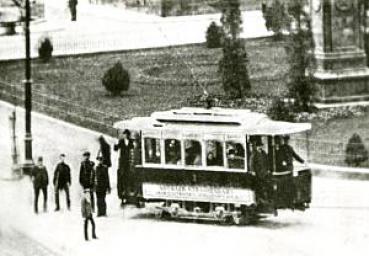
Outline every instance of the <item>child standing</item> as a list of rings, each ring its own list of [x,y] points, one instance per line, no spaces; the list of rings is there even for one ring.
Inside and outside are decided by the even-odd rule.
[[[85,189],[82,197],[81,204],[82,217],[84,218],[84,232],[85,240],[88,241],[88,223],[90,220],[92,227],[92,237],[93,239],[97,239],[96,234],[96,230],[95,223],[93,218],[91,200],[90,189]]]

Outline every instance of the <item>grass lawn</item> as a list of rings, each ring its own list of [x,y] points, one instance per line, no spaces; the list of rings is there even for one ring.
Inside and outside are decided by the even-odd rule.
[[[119,53],[112,53],[92,55],[77,57],[55,58],[50,63],[44,64],[37,60],[33,60],[34,100],[49,107],[44,108],[39,104],[34,104],[34,109],[76,123],[99,130],[104,130],[100,127],[94,127],[83,121],[83,117],[100,118],[104,122],[112,122],[137,116],[146,116],[155,111],[164,110],[179,107],[186,104],[187,99],[202,94],[202,88],[193,85],[193,76],[211,93],[218,94],[223,93],[217,72],[217,65],[222,53],[220,49],[208,49],[202,45]],[[246,46],[249,59],[249,72],[252,82],[253,92],[264,94],[278,95],[286,90],[285,84],[288,65],[283,42],[276,42],[271,39],[246,40]],[[369,149],[369,113],[359,118],[343,119],[336,119],[324,124],[314,123],[311,138],[316,141],[327,142],[328,147],[318,149],[322,153],[312,158],[318,162],[327,163],[343,163],[343,149],[349,138],[356,131]],[[105,71],[117,61],[121,61],[131,74],[131,86],[129,91],[124,93],[121,97],[111,97],[102,86],[101,79]],[[18,85],[19,93],[23,91],[21,83],[23,79],[23,61],[18,62],[0,63],[0,82],[6,82]],[[65,116],[63,112],[77,113],[80,119],[73,119]],[[45,100],[40,94],[57,99],[53,101]],[[337,143],[341,143],[341,149],[337,151],[333,149]],[[327,157],[323,154],[336,154],[340,153],[335,157]],[[59,100],[68,100],[62,105]],[[77,108],[67,102],[72,102]]]
[[[193,85],[192,70],[196,78],[212,93],[219,94],[223,93],[220,83],[216,81],[218,77],[217,70],[217,64],[221,56],[221,49],[208,49],[202,45],[188,46],[169,49],[164,49],[133,52],[92,55],[81,57],[56,58],[47,64],[42,63],[37,60],[33,61],[33,71],[34,89],[46,94],[76,102],[80,105],[94,110],[98,110],[116,115],[123,119],[135,116],[147,115],[153,111],[177,107],[194,95],[202,94],[202,89]],[[249,68],[255,92],[276,94],[284,89],[283,78],[286,72],[287,66],[283,44],[276,44],[268,38],[261,40],[248,41],[246,45],[250,58]],[[121,97],[110,97],[102,86],[101,78],[106,70],[113,65],[116,61],[120,61],[130,71],[132,83],[129,90]],[[0,74],[1,80],[12,83],[19,84],[23,77],[23,62],[14,62],[10,63],[0,63]]]

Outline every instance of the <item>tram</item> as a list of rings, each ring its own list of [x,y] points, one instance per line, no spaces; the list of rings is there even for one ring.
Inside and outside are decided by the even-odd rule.
[[[227,223],[244,224],[253,223],[262,218],[278,214],[279,209],[306,210],[311,202],[311,169],[305,164],[294,164],[292,168],[282,168],[276,152],[279,142],[283,136],[298,137],[300,151],[308,152],[307,136],[312,124],[273,121],[264,114],[243,110],[220,108],[182,108],[163,112],[155,112],[149,117],[139,117],[116,123],[115,127],[120,135],[127,128],[134,136],[134,146],[132,157],[132,165],[136,187],[136,197],[143,205],[155,202],[158,215],[167,218],[209,219]],[[262,147],[267,157],[264,164],[270,174],[264,179],[258,179],[258,170],[251,162],[257,147]],[[260,191],[267,192],[262,195]]]

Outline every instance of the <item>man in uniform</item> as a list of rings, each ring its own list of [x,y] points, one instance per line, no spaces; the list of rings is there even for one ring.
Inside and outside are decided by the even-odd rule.
[[[66,199],[68,210],[70,210],[70,199],[69,188],[71,184],[70,166],[65,163],[65,154],[61,154],[60,157],[60,161],[57,165],[54,172],[53,182],[55,191],[55,202],[56,206],[55,211],[59,211],[60,209],[59,196],[59,191],[64,190],[66,195]]]
[[[47,169],[46,168],[43,164],[43,158],[40,156],[38,159],[37,164],[32,170],[32,178],[34,190],[34,210],[37,215],[38,211],[38,199],[40,191],[41,190],[43,194],[44,204],[43,203],[43,208],[46,213],[47,209],[47,194],[48,196],[47,189],[49,181]]]
[[[86,151],[83,155],[84,160],[81,162],[79,178],[79,181],[81,185],[84,190],[88,190],[90,193],[92,210],[94,211],[95,206],[94,199],[93,191],[95,188],[95,177],[94,162],[89,159],[90,157],[90,152]]]
[[[100,155],[97,158],[98,163],[96,167],[96,186],[97,208],[97,215],[98,217],[102,216],[106,216],[106,203],[105,199],[106,197],[106,193],[110,193],[111,190],[110,183],[109,175],[107,166],[103,164],[103,159]]]
[[[114,150],[116,151],[120,150],[117,179],[117,183],[118,197],[122,200],[121,207],[125,204],[128,198],[130,190],[131,185],[130,172],[131,158],[132,154],[131,150],[133,149],[133,143],[130,138],[130,130],[124,130],[121,138],[118,143],[119,144],[114,145]]]
[[[284,136],[283,139],[284,143],[280,147],[281,154],[283,157],[282,164],[284,167],[286,171],[293,171],[293,161],[294,159],[302,164],[306,162],[294,151],[294,149],[289,145],[289,141],[290,137],[288,136]]]
[[[252,153],[250,158],[251,172],[255,175],[256,179],[256,189],[255,189],[258,200],[262,202],[268,199],[270,176],[268,157],[266,153],[263,148],[263,144],[261,140],[257,140],[253,143],[255,143],[254,149]]]

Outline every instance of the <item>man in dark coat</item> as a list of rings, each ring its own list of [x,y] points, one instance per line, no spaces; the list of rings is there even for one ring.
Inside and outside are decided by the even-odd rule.
[[[77,17],[77,10],[78,0],[68,0],[68,4],[71,14],[71,21],[76,21]]]
[[[46,168],[43,164],[43,159],[40,155],[37,162],[37,165],[33,167],[32,172],[32,178],[34,190],[34,210],[37,215],[38,211],[38,199],[40,191],[42,191],[44,201],[43,208],[46,213],[47,209],[47,198],[48,196],[47,189],[49,182],[48,173]]]
[[[106,216],[106,203],[105,199],[106,197],[106,193],[110,193],[111,190],[110,183],[109,175],[107,166],[103,164],[103,159],[100,155],[97,158],[98,163],[96,167],[96,186],[97,208],[97,215],[98,217],[102,216]]]
[[[101,163],[109,168],[112,166],[111,159],[111,149],[109,144],[108,144],[103,136],[100,136],[98,139],[100,146],[100,147],[99,151],[98,156],[100,156],[104,159],[102,160],[103,162]]]
[[[71,180],[70,167],[65,162],[65,154],[61,154],[60,157],[60,161],[57,165],[54,172],[53,182],[55,191],[55,202],[56,206],[55,211],[59,211],[60,209],[59,196],[59,191],[64,190],[66,195],[66,199],[68,210],[70,210],[70,199],[69,188],[71,184]]]
[[[268,157],[266,153],[263,148],[263,143],[259,140],[255,142],[254,149],[252,153],[250,159],[251,171],[255,176],[256,180],[255,189],[256,195],[259,201],[266,201],[269,197],[269,192],[270,174]]]
[[[80,169],[79,180],[79,181],[81,185],[84,190],[88,189],[90,192],[92,209],[94,212],[94,207],[95,207],[93,191],[95,188],[95,175],[94,165],[95,165],[93,161],[89,160],[90,156],[90,152],[85,152],[83,155],[84,159],[81,163]]]
[[[306,162],[294,151],[294,150],[289,144],[289,136],[284,136],[283,138],[284,142],[282,146],[281,144],[280,150],[283,157],[282,165],[283,165],[286,171],[293,171],[293,161],[294,159],[302,164]]]
[[[119,163],[118,167],[117,184],[118,196],[122,201],[122,206],[125,204],[129,195],[131,183],[130,174],[130,162],[132,154],[131,150],[133,149],[133,143],[130,138],[130,130],[124,130],[122,137],[119,141],[114,147],[115,152],[116,151],[120,150]]]

